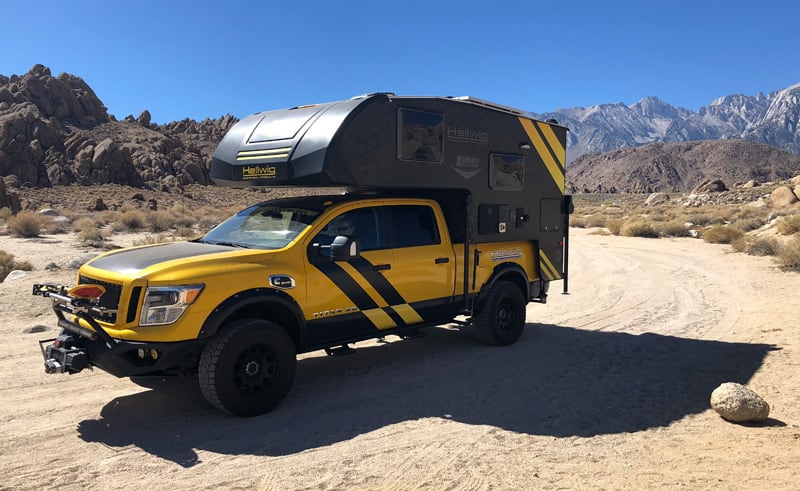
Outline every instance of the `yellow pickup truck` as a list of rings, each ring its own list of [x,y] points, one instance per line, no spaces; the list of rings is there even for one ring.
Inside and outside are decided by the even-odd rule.
[[[221,141],[210,167],[212,178],[222,186],[340,186],[347,192],[276,199],[250,206],[195,240],[117,250],[99,256],[80,268],[77,286],[34,285],[34,294],[51,298],[62,334],[40,342],[47,373],[75,373],[94,366],[120,377],[197,374],[201,390],[211,405],[228,414],[244,416],[263,414],[278,405],[293,384],[297,354],[324,349],[330,354],[348,353],[353,342],[392,335],[415,337],[421,328],[454,322],[471,327],[477,338],[492,345],[511,345],[522,335],[528,301],[546,302],[550,281],[564,279],[566,291],[569,197],[564,195],[565,129],[553,122],[539,122],[516,110],[473,99],[399,97],[383,93],[331,103],[258,113],[239,121]]]

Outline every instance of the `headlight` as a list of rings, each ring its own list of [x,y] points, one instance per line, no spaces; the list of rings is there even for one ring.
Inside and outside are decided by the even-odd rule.
[[[166,325],[174,322],[181,316],[188,306],[194,302],[204,287],[202,284],[193,285],[162,287],[148,287],[144,296],[139,326],[145,326]]]

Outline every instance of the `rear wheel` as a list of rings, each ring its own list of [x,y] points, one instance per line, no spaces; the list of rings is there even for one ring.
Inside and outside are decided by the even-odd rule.
[[[266,413],[279,404],[288,392],[293,381],[296,363],[295,347],[289,335],[277,324],[259,319],[243,319],[232,323],[218,333],[217,337],[207,344],[201,355],[198,371],[198,377],[201,389],[207,400],[218,409],[228,414],[247,417]]]
[[[475,320],[475,330],[477,338],[485,343],[504,346],[515,343],[521,335],[525,324],[525,316],[526,312],[523,294],[515,284],[508,281],[498,281],[491,289],[481,309],[478,313]]]

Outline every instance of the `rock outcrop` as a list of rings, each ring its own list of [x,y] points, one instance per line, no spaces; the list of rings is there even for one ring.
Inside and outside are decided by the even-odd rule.
[[[80,78],[65,73],[54,78],[47,67],[36,65],[25,75],[0,76],[0,176],[14,175],[23,186],[44,186],[78,184],[104,184],[109,183],[169,190],[187,184],[211,184],[208,169],[217,143],[237,120],[230,115],[198,122],[188,119],[159,126],[151,122],[151,114],[145,108],[136,119],[129,115],[122,122],[107,113],[107,109],[88,85]]]
[[[19,197],[16,193],[8,192],[6,188],[5,181],[0,177],[0,209],[5,208],[9,208],[13,214],[14,213],[21,211],[22,207],[20,202]]]
[[[770,200],[773,206],[777,208],[785,207],[793,204],[798,202],[798,198],[792,190],[792,189],[787,186],[780,186],[773,191],[770,196]]]

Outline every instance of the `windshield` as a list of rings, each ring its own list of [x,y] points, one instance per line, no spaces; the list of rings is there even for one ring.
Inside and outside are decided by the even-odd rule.
[[[206,243],[248,248],[265,249],[277,249],[285,247],[310,225],[321,212],[316,210],[288,207],[272,204],[259,204],[246,209],[217,226],[199,240]]]

